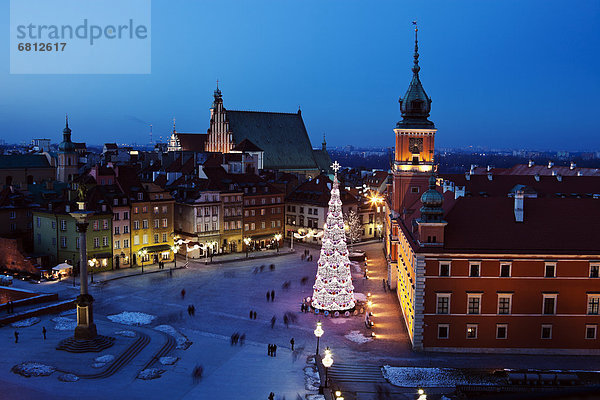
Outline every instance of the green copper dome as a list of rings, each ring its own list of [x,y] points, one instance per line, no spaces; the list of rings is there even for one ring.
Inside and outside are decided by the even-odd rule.
[[[421,201],[423,205],[420,210],[421,214],[421,222],[442,222],[443,212],[442,206],[443,204],[443,196],[436,189],[436,177],[432,174],[429,180],[429,188],[421,197]]]
[[[68,125],[68,116],[66,119],[66,126],[63,131],[63,141],[59,144],[58,149],[60,153],[74,153],[75,151],[75,146],[71,140],[71,130]]]

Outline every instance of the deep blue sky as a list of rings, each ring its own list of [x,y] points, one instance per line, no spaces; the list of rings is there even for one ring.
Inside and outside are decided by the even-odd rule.
[[[1,3],[0,31],[5,33],[0,44],[0,138],[8,142],[27,141],[35,137],[47,137],[59,142],[66,112],[70,114],[73,140],[91,143],[148,141],[148,124],[154,124],[154,138],[169,136],[172,117],[176,117],[179,132],[205,132],[209,123],[209,109],[217,77],[220,81],[226,108],[294,113],[300,105],[313,145],[318,146],[325,131],[330,145],[394,145],[394,125],[400,118],[397,98],[404,95],[411,78],[413,43],[412,19],[419,20],[421,80],[433,102],[431,118],[438,128],[437,145],[445,147],[476,145],[503,148],[526,148],[600,151],[599,111],[600,107],[600,7],[599,1],[525,1],[521,0],[475,1],[296,1],[230,1],[152,0],[152,75],[9,75],[8,46],[8,0]]]

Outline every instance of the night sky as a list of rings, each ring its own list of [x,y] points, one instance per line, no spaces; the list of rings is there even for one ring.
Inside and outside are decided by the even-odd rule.
[[[394,126],[400,118],[398,97],[404,95],[410,81],[414,40],[412,20],[418,19],[422,85],[433,100],[431,118],[438,128],[437,147],[488,146],[494,148],[515,148],[600,151],[600,139],[597,116],[600,105],[600,2],[596,1],[381,1],[215,1],[153,0],[152,5],[152,74],[144,75],[9,75],[8,0],[1,3],[0,31],[5,33],[0,45],[0,138],[8,142],[28,141],[37,136],[59,141],[64,124],[64,113],[69,113],[74,140],[98,145],[107,141],[147,143],[150,123],[154,125],[154,138],[169,136],[174,116],[179,131],[205,133],[209,123],[209,113],[215,81],[219,79],[226,109],[296,112],[299,104],[313,145],[318,146],[324,132],[330,145],[394,146]]]

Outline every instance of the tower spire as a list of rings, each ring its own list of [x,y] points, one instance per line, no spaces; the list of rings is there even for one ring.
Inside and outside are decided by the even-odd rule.
[[[71,131],[68,124],[68,114],[66,114],[66,122],[65,129],[64,127],[63,133],[68,134],[72,133],[71,132]]]
[[[414,19],[413,24],[415,27],[415,40],[414,61],[414,65],[412,69],[413,73],[418,75],[418,74],[420,70],[419,63],[418,42],[418,27],[416,19],[415,21]]]
[[[176,118],[173,118],[173,132],[176,132]]]

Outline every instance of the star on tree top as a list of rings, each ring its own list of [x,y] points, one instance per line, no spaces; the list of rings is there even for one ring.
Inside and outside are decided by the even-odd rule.
[[[340,168],[341,170],[341,166],[336,160],[331,166],[331,167],[334,171],[336,174]]]

